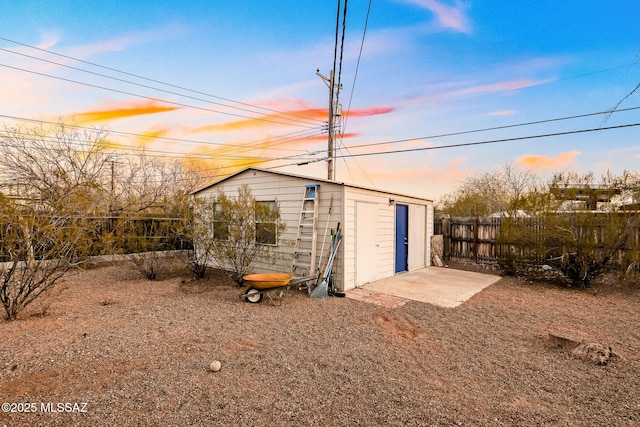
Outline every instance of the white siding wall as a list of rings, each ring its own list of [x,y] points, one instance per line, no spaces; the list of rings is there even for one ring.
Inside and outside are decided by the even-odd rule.
[[[328,236],[324,254],[320,254],[331,198],[333,194],[333,205],[329,223],[329,229],[335,229],[339,221],[342,225],[343,239],[334,266],[334,278],[338,289],[347,290],[363,284],[357,281],[356,210],[358,202],[374,204],[377,217],[376,238],[377,242],[375,259],[368,259],[366,267],[372,270],[373,281],[393,276],[395,269],[395,203],[409,204],[409,234],[410,238],[409,265],[410,270],[430,265],[430,239],[433,232],[433,203],[429,201],[334,183],[249,169],[199,193],[197,197],[214,197],[219,188],[230,196],[236,196],[238,187],[243,184],[249,185],[256,200],[261,201],[278,200],[280,207],[282,220],[286,222],[286,228],[280,238],[277,250],[279,255],[276,265],[256,265],[255,272],[290,272],[305,184],[319,184],[319,215],[317,223],[317,265],[321,266],[329,247]]]
[[[430,255],[430,237],[433,232],[433,206],[432,202],[414,198],[345,186],[345,198],[344,275],[345,290],[365,284],[359,281],[357,275],[358,267],[356,263],[357,258],[356,231],[356,210],[359,202],[377,204],[378,227],[377,232],[377,258],[368,260],[366,268],[375,270],[375,281],[395,275],[395,203],[405,204],[409,206],[409,235],[410,239],[409,258],[409,270],[416,269],[429,265]]]
[[[409,233],[408,238],[409,243],[408,258],[408,270],[410,271],[426,267],[426,253],[427,247],[425,238],[426,236],[426,206],[422,205],[410,204],[409,207],[408,229]]]
[[[246,183],[251,189],[253,197],[258,201],[266,201],[275,200],[279,203],[281,214],[281,220],[286,223],[286,228],[279,239],[277,250],[277,260],[275,265],[267,264],[257,264],[254,272],[290,272],[292,263],[293,251],[297,235],[300,212],[306,184],[318,183],[310,179],[305,179],[255,170],[248,170],[243,173],[232,177],[198,194],[200,198],[209,197],[214,198],[219,189],[229,196],[235,196],[240,186]],[[317,242],[318,264],[320,260],[320,251],[325,230],[331,197],[333,193],[333,204],[329,227],[334,229],[342,217],[342,201],[340,185],[331,183],[319,182],[319,209],[317,225]],[[328,248],[329,242],[325,243],[325,253]],[[336,274],[334,278],[338,279],[340,275]]]
[[[368,276],[376,280],[393,275],[394,261],[394,236],[395,232],[394,213],[394,206],[389,204],[390,196],[384,193],[350,187],[345,187],[345,232],[344,241],[345,257],[344,261],[345,289],[350,289],[363,284],[357,277],[357,270],[356,261],[357,257],[356,236],[356,207],[359,202],[377,205],[377,257],[367,261],[365,268],[376,271]]]
[[[431,238],[434,233],[434,207],[432,202],[431,204],[427,205],[427,212],[426,227],[427,225],[426,234],[426,252],[425,256],[426,258],[425,262],[427,266],[431,266]]]

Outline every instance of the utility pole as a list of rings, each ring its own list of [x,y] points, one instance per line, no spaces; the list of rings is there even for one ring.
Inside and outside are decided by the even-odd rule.
[[[333,181],[335,176],[334,169],[334,117],[340,114],[336,114],[334,102],[334,88],[337,86],[334,81],[334,70],[331,70],[328,78],[317,69],[316,74],[323,79],[329,88],[329,104],[328,127],[328,159],[327,163],[328,169],[328,179]]]
[[[115,193],[115,161],[111,161],[111,196],[112,200],[113,200]]]

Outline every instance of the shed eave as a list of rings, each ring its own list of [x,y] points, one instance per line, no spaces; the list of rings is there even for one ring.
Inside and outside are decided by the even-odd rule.
[[[426,199],[422,197],[415,196],[399,193],[361,186],[338,181],[334,181],[322,178],[301,175],[285,172],[278,172],[270,170],[252,167],[248,167],[229,175],[204,187],[192,192],[191,195],[196,196],[200,193],[210,189],[226,181],[251,170],[278,175],[302,179],[317,181],[323,183],[328,183],[346,187],[374,192],[387,195],[408,198],[432,203],[433,199]]]

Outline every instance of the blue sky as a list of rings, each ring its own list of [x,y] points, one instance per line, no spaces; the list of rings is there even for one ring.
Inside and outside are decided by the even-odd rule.
[[[607,119],[602,115],[451,136],[444,135],[606,111],[612,108],[640,83],[640,26],[636,23],[640,5],[634,0],[592,1],[553,1],[373,0],[363,44],[363,33],[369,1],[348,1],[339,101],[345,113],[336,167],[338,180],[435,198],[454,189],[466,176],[513,162],[544,175],[570,169],[595,172],[637,170],[640,159],[640,126],[490,144],[392,154],[394,150],[417,149],[575,131],[640,123],[640,109],[616,113]],[[5,125],[20,125],[22,119],[65,120],[84,126],[107,126],[111,131],[112,146],[121,151],[147,149],[150,153],[204,159],[214,178],[250,164],[289,172],[324,177],[327,163],[320,161],[301,166],[295,164],[322,158],[327,138],[322,126],[327,114],[328,90],[316,69],[328,76],[333,64],[337,2],[307,1],[134,1],[0,1],[0,66],[0,113]],[[633,94],[619,108],[640,106],[640,94]],[[374,152],[387,154],[350,157]],[[68,66],[112,77],[86,73]]]

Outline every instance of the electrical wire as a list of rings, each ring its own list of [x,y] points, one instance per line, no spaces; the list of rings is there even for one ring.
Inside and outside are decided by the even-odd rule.
[[[512,142],[532,139],[552,137],[593,132],[627,128],[638,126],[640,126],[640,123],[631,123],[631,124],[575,130],[571,131],[543,134],[509,138],[499,139],[484,141],[464,143],[436,146],[424,147],[396,150],[376,152],[360,153],[352,154],[348,156],[340,156],[343,157],[358,157],[378,155],[394,154],[442,149],[449,148],[455,148],[508,142]],[[391,141],[391,143],[400,142],[398,141]]]
[[[340,16],[341,4],[341,0],[338,0],[337,4],[336,19],[335,35],[334,50],[333,65],[332,70],[335,71],[336,69],[337,59],[338,53],[337,55],[338,46],[339,30]],[[333,79],[329,83],[329,85],[333,85]],[[334,90],[331,86],[329,90]],[[330,100],[333,102],[333,99]]]
[[[350,150],[344,143],[344,134],[346,130],[348,120],[354,94],[361,59],[371,10],[372,0],[369,0],[361,42],[355,69],[353,81],[351,88],[347,110],[347,116],[341,116],[341,125],[339,135],[338,149],[340,150],[340,145],[350,155]],[[356,158],[352,158],[354,162],[374,188],[377,188],[374,182],[369,175]],[[343,161],[347,164],[347,168],[350,173],[346,159]]]
[[[0,39],[12,43],[25,47],[60,57],[100,68],[144,80],[193,93],[245,106],[284,115],[321,122],[321,120],[308,118],[290,113],[284,112],[269,108],[230,99],[214,95],[204,92],[187,88],[183,86],[168,83],[136,74],[101,65],[96,63],[84,60],[55,52],[6,38],[0,36]],[[7,51],[26,56],[29,56],[9,50]],[[230,108],[238,108],[233,106],[227,106]],[[133,81],[128,83],[135,84]],[[58,65],[66,66],[67,65],[59,64]]]
[[[351,149],[356,148],[369,147],[374,146],[401,143],[423,139],[428,139],[441,138],[455,136],[478,133],[496,130],[500,130],[519,127],[569,120],[607,114],[631,111],[640,109],[640,106],[639,106],[622,109],[618,109],[614,111],[610,110],[598,112],[562,117],[522,123],[478,129],[426,136],[415,137],[411,138],[381,142],[345,146]]]
[[[148,89],[151,89],[169,94],[178,96],[194,100],[247,112],[255,114],[263,114],[252,110],[211,101],[202,98],[186,95],[152,86],[145,85],[95,72],[78,68],[57,62],[44,59],[6,49],[0,47],[0,51],[10,52],[15,54],[54,65],[74,70],[120,82],[126,83]],[[320,120],[314,119],[305,120],[305,121],[290,119],[284,116],[283,119],[306,124],[310,124],[314,122],[321,122]],[[239,116],[251,119],[258,119],[254,117],[241,115]],[[230,114],[230,113],[219,111],[222,114]]]
[[[162,92],[168,94],[216,105],[256,114],[263,114],[252,110],[211,101],[202,98],[186,95],[152,86],[141,84],[95,72],[78,68],[53,61],[51,61],[2,48],[0,48],[0,51],[10,52],[19,55],[54,65],[78,71],[112,80]],[[321,122],[320,120],[314,119],[309,119],[304,121],[291,119],[283,116],[283,119],[306,124],[311,124],[314,122]],[[244,117],[250,119],[259,119],[251,116],[240,115],[240,117]],[[222,114],[231,114],[223,111],[217,111]]]
[[[596,128],[549,134],[545,134],[495,140],[466,143],[437,146],[402,150],[379,152],[352,154],[345,156],[338,156],[338,158],[361,157],[365,156],[382,155],[432,150],[464,147],[467,146],[482,145],[505,142],[512,142],[529,139],[551,137],[574,134],[617,129],[638,126],[640,126],[640,122],[631,124],[601,128]],[[299,166],[308,164],[313,162],[308,161],[301,163],[289,163],[273,167],[273,169],[291,166]],[[326,159],[321,158],[314,161],[325,161]]]
[[[246,159],[247,156],[232,155],[208,154],[152,149],[144,147],[136,147],[121,145],[116,143],[116,146],[112,146],[105,150],[105,156],[114,152],[126,155],[138,155],[135,153],[154,153],[163,155],[155,157],[163,157],[181,155],[192,159],[211,160],[233,160]],[[18,131],[7,134],[0,131],[0,138],[4,139],[3,146],[8,147],[22,148],[21,146],[10,142],[13,138],[32,138],[35,136],[31,133]],[[311,155],[321,153],[319,152],[315,153],[306,151],[299,154],[277,157],[261,156],[263,157],[252,157],[253,159],[267,161],[297,158],[305,159],[304,155]],[[87,140],[80,138],[75,138],[71,141],[66,141],[68,144],[82,148],[93,148],[97,145],[95,140]],[[35,145],[35,146],[28,147],[32,150],[37,150],[45,152],[50,151],[66,152],[64,148],[47,147]],[[38,141],[55,143],[60,141],[56,136],[40,135],[36,135]],[[100,142],[110,143],[105,138]],[[312,160],[316,159],[312,157],[308,158]],[[128,150],[123,152],[119,150]]]
[[[283,125],[300,127],[313,128],[310,124],[306,125],[291,123],[287,123],[275,120],[264,118],[258,118],[227,112],[212,109],[198,106],[191,105],[174,101],[163,100],[156,97],[152,97],[98,85],[52,75],[5,64],[0,64],[0,66],[18,71],[37,75],[76,84],[82,85],[112,92],[122,94],[178,106],[188,108],[238,117]]]
[[[343,8],[342,31],[340,49],[340,53],[338,71],[338,84],[337,84],[335,101],[338,105],[341,86],[341,80],[343,59],[344,49],[344,45],[346,29],[347,12],[348,4],[348,0],[345,0],[344,8]]]
[[[543,134],[492,140],[447,145],[427,147],[378,152],[361,153],[337,156],[339,158],[346,158],[379,155],[386,155],[442,149],[454,148],[510,142],[542,138],[555,137],[574,134],[611,130],[640,126],[639,122],[622,125],[596,128],[582,129],[572,131]],[[282,161],[287,159],[285,157],[256,161],[250,161],[243,163],[215,168],[216,172],[223,169],[237,169],[246,166],[250,166],[275,161]],[[314,162],[327,160],[321,158],[299,163],[290,163],[271,167],[270,169],[282,168],[283,167],[308,164]],[[219,175],[202,177],[203,179],[208,178],[217,178]]]
[[[171,142],[176,142],[203,145],[209,145],[223,147],[229,147],[229,149],[238,149],[243,147],[235,144],[186,139],[160,136],[156,136],[155,139]],[[43,120],[31,119],[14,116],[0,114],[0,117],[23,122],[31,123],[44,124],[56,126],[60,125],[60,123]],[[131,137],[149,138],[149,135],[137,133],[113,130],[106,131],[111,134],[116,134]],[[324,132],[323,128],[316,128],[314,129],[307,129],[286,134],[282,136],[299,134],[310,132],[314,132],[314,136],[323,134]],[[65,124],[66,127],[94,131],[97,130],[92,127],[69,124]],[[301,150],[278,148],[273,148],[273,150],[290,151],[305,151]],[[257,140],[249,143],[250,144],[265,143],[268,140]],[[296,139],[292,137],[292,142]]]

